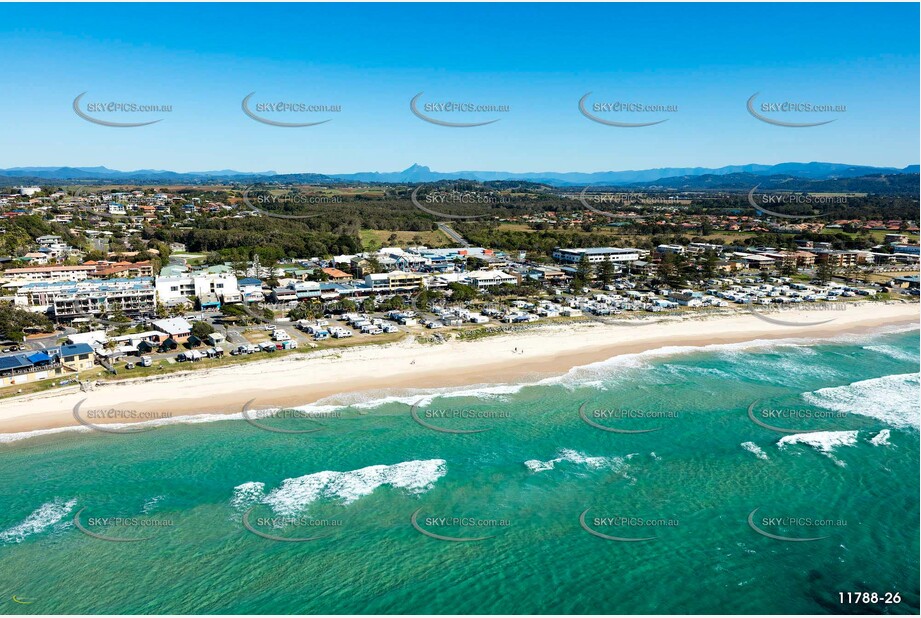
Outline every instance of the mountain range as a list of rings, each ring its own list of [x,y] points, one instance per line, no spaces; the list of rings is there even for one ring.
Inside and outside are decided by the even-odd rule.
[[[229,169],[195,172],[179,172],[149,169],[121,171],[103,167],[20,167],[0,169],[0,184],[39,184],[51,182],[124,183],[248,183],[266,182],[279,183],[385,183],[392,184],[423,183],[464,179],[484,182],[501,181],[522,181],[557,186],[605,185],[610,186],[660,186],[664,188],[729,188],[722,185],[749,182],[750,178],[789,178],[812,181],[837,180],[862,177],[919,173],[919,165],[910,165],[904,168],[880,167],[838,163],[813,162],[807,163],[788,162],[773,165],[755,164],[733,165],[716,168],[656,168],[652,169],[596,172],[529,172],[475,171],[437,172],[424,165],[414,164],[405,170],[394,172],[365,172],[342,174],[319,174],[309,173],[279,174],[273,171],[243,172]]]

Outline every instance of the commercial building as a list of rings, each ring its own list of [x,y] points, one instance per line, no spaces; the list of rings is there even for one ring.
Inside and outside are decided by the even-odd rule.
[[[373,291],[405,291],[414,290],[420,288],[424,277],[419,273],[400,271],[393,271],[386,273],[381,273],[369,274],[365,276],[365,285]]]
[[[552,253],[552,257],[559,262],[573,264],[579,263],[585,254],[589,263],[595,264],[607,261],[618,263],[635,262],[649,253],[645,251],[633,248],[598,247],[594,248],[578,248],[564,249],[557,246]]]

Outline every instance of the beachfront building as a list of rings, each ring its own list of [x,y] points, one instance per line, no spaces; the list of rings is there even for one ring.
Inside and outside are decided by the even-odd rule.
[[[392,292],[418,290],[422,285],[424,277],[419,273],[400,271],[393,271],[385,273],[376,273],[365,275],[365,286],[372,291],[387,291]]]
[[[157,331],[162,333],[173,340],[178,343],[184,343],[191,335],[192,326],[189,322],[182,318],[172,318],[153,321],[151,325]]]
[[[242,298],[236,276],[230,273],[203,273],[156,278],[156,289],[159,302],[169,306],[188,303],[192,297],[198,297],[202,308],[220,308],[221,303],[240,302]]]
[[[576,264],[580,262],[583,255],[587,257],[589,263],[595,264],[607,261],[618,263],[628,263],[635,262],[649,253],[641,249],[629,248],[603,247],[564,249],[556,246],[551,255],[557,261],[566,264]]]
[[[66,321],[82,317],[107,316],[117,312],[123,313],[127,316],[140,316],[154,313],[156,306],[156,293],[153,280],[149,277],[128,279],[89,279],[82,281],[67,281],[35,282],[24,285],[17,292],[14,298],[14,304],[29,311],[46,313],[55,320]]]
[[[35,352],[0,355],[0,387],[25,384],[58,377],[77,376],[80,371],[91,369],[95,362],[95,353],[89,345],[82,343],[73,345],[66,345]]]

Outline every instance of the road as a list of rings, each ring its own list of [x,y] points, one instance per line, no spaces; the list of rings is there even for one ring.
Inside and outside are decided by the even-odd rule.
[[[465,247],[469,247],[470,243],[466,241],[463,237],[446,223],[442,222],[437,223],[438,228],[450,238],[454,241],[460,244]]]

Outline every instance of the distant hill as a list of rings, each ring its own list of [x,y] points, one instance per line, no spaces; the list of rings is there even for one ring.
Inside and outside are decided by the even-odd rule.
[[[278,174],[274,171],[256,172],[242,172],[228,169],[197,172],[177,172],[151,169],[123,171],[102,167],[19,167],[0,170],[0,185],[45,184],[53,183],[220,184],[227,183],[244,184],[267,183],[294,184],[373,183],[396,184],[430,183],[442,181],[467,180],[482,182],[526,182],[560,187],[573,186],[658,186],[691,190],[718,189],[739,189],[748,183],[768,182],[783,183],[783,179],[803,181],[842,181],[846,179],[860,179],[860,186],[876,186],[887,191],[904,184],[910,184],[910,180],[881,180],[900,175],[917,176],[920,165],[911,165],[904,168],[884,168],[849,164],[814,162],[806,163],[788,162],[774,165],[752,164],[728,166],[717,168],[672,168],[584,173],[580,172],[533,172],[519,173],[491,171],[434,172],[427,166],[415,164],[399,172],[367,172],[331,175],[308,173]]]
[[[843,177],[828,179],[817,179],[797,177],[786,174],[777,174],[766,176],[748,173],[739,173],[723,175],[682,176],[662,179],[646,183],[634,183],[626,187],[637,189],[670,191],[749,191],[757,185],[761,191],[834,192],[869,193],[883,195],[895,195],[918,194],[921,190],[920,174],[916,173],[876,174],[853,177]]]
[[[54,181],[73,180],[97,181],[146,182],[176,182],[218,179],[226,180],[241,177],[256,177],[275,176],[275,171],[259,172],[241,172],[233,170],[224,170],[182,173],[165,170],[149,170],[119,171],[100,166],[95,167],[17,167],[0,170],[0,179],[9,178],[28,178],[38,180]]]
[[[812,179],[826,179],[863,176],[875,174],[917,173],[919,165],[914,165],[903,168],[883,168],[848,164],[813,162],[808,163],[789,162],[773,165],[752,164],[729,166],[718,168],[661,168],[642,170],[598,172],[591,173],[571,172],[528,172],[524,173],[480,171],[433,172],[429,167],[417,164],[398,172],[368,172],[334,175],[335,178],[351,182],[405,183],[436,182],[442,180],[464,179],[482,181],[521,180],[558,186],[603,184],[612,185],[626,185],[659,180],[664,178],[731,175],[741,173],[768,176],[780,174]]]

